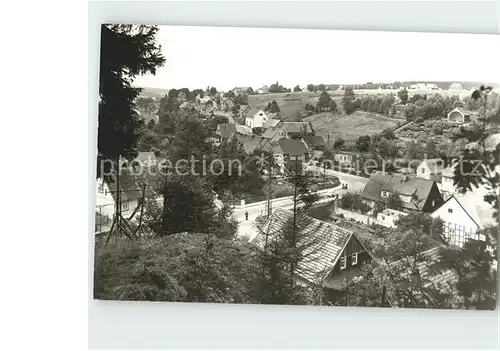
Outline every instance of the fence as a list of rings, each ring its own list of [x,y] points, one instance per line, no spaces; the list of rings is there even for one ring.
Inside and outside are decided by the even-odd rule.
[[[335,207],[335,214],[337,215],[341,215],[346,219],[351,220],[358,223],[366,225],[372,225],[374,224],[386,227],[393,227],[386,221],[382,221],[367,215],[352,211],[343,209],[339,207]]]

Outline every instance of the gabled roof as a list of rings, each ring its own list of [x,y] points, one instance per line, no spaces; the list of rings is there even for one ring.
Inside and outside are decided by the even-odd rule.
[[[259,108],[251,108],[247,113],[246,118],[255,118],[256,115],[260,112],[262,112],[266,117],[267,115],[267,114],[263,109]]]
[[[444,203],[433,211],[431,215],[434,215],[437,211],[445,206],[454,200],[467,215],[478,227],[479,228],[481,227],[479,223],[478,222],[479,220],[476,213],[474,208],[472,206],[468,209],[466,209],[462,203],[453,195],[447,199]]]
[[[274,137],[279,130],[280,129],[267,128],[262,135],[263,138],[270,139],[274,138]]]
[[[254,150],[259,149],[263,149],[269,151],[271,150],[271,146],[269,143],[265,143],[265,138],[264,140],[261,136],[255,135],[239,135],[237,138],[241,143],[244,149],[247,154],[251,154]]]
[[[276,119],[274,119],[272,115],[274,114],[268,114],[268,118],[270,118],[263,124],[263,128],[273,128],[277,126],[281,121],[282,120]]]
[[[249,105],[240,105],[240,113],[246,113],[251,109]]]
[[[284,130],[288,133],[300,133],[305,129],[306,134],[307,133],[311,133],[313,132],[309,123],[307,122],[283,122],[283,126]]]
[[[490,226],[499,225],[496,222],[496,218],[494,215],[495,210],[492,206],[484,201],[484,197],[489,191],[483,187],[468,192],[464,194],[460,194],[455,196],[457,200],[467,212],[474,220],[478,224],[480,228],[484,228]]]
[[[217,129],[217,130],[222,138],[229,138],[231,137],[237,132],[236,125],[231,123],[224,123],[222,124],[218,124]]]
[[[326,142],[324,140],[321,136],[311,136],[309,135],[304,137],[304,140],[309,146],[314,147],[319,147],[326,146]]]
[[[440,251],[442,247],[438,246],[419,254],[416,264],[416,270],[417,270],[423,287],[426,288],[433,287],[438,289],[444,286],[449,287],[453,289],[453,284],[458,277],[454,271],[450,269],[443,269],[439,267],[439,263],[442,260]],[[413,258],[408,258],[400,260],[391,263],[390,266],[394,268],[400,267],[402,270],[399,274],[411,274],[409,269],[405,272],[406,268],[412,266],[414,262]],[[388,294],[391,294],[390,290]]]
[[[401,205],[405,208],[415,210],[422,210],[428,198],[435,181],[425,179],[408,177],[397,174],[391,175],[387,175],[380,172],[376,172],[371,175],[362,193],[362,197],[369,200],[380,202],[387,202],[387,199],[381,197],[381,192],[385,191],[401,195],[412,196],[411,202],[409,203],[402,201]]]
[[[287,154],[293,156],[301,156],[307,153],[308,152],[307,148],[302,141],[294,139],[281,138],[278,142],[283,154]]]
[[[305,247],[303,255],[305,258],[298,263],[297,272],[300,277],[310,282],[316,282],[320,279],[326,278],[337,262],[343,250],[350,239],[354,235],[352,231],[337,226],[308,216],[303,216],[300,221],[300,232],[298,245]],[[293,212],[280,208],[276,208],[270,217],[261,228],[262,229],[253,241],[259,248],[264,248],[266,233],[268,236],[268,240],[275,240],[281,235],[283,228],[293,220]]]

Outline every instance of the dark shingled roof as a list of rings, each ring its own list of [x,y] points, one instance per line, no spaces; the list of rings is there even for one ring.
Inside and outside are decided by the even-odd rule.
[[[271,150],[271,146],[270,144],[265,142],[265,139],[257,135],[240,135],[236,138],[241,142],[244,149],[247,154],[251,154],[255,149],[263,149],[269,151]]]
[[[325,279],[337,262],[344,247],[353,235],[352,231],[337,226],[305,215],[300,221],[301,233],[298,244],[306,249],[303,254],[305,258],[298,263],[297,272],[300,277],[312,283],[316,282],[320,279]],[[276,240],[282,232],[282,229],[293,220],[293,212],[280,208],[276,208],[268,220],[262,226],[254,242],[258,247],[264,248],[267,233],[269,240]]]
[[[266,129],[262,136],[263,137],[267,139],[271,139],[275,136],[279,129],[268,128],[270,129]]]
[[[268,128],[272,128],[279,124],[281,121],[282,120],[272,118],[277,114],[275,113],[271,113],[267,115],[269,119],[263,124],[263,128],[267,129]]]
[[[305,136],[304,139],[307,144],[312,147],[319,147],[326,146],[326,142],[324,140],[321,136]]]
[[[371,176],[362,192],[362,197],[365,199],[380,202],[385,202],[388,200],[381,197],[381,192],[386,191],[403,195],[413,196],[411,203],[402,202],[402,206],[408,209],[418,210],[422,210],[429,195],[433,185],[435,182],[431,180],[403,176],[398,174],[390,175],[386,175],[379,172],[375,172]]]
[[[291,156],[301,156],[307,153],[308,152],[307,148],[302,141],[294,139],[281,138],[278,142],[283,154],[287,154]]]
[[[419,254],[415,267],[419,277],[421,285],[424,289],[432,288],[437,289],[442,291],[448,288],[451,292],[456,291],[454,284],[458,278],[456,272],[448,268],[441,267],[440,263],[442,259],[440,251],[442,247],[438,246]],[[412,272],[409,268],[413,266],[414,260],[411,256],[394,262],[390,263],[391,270],[396,272],[400,275],[405,275],[408,279]],[[402,305],[402,301],[397,301],[394,297],[394,291],[389,290],[388,293],[393,305]]]

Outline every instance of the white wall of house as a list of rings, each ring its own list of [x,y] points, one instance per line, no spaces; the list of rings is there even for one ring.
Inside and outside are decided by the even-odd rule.
[[[334,156],[334,160],[338,162],[339,165],[343,166],[347,165],[351,165],[353,161],[353,155],[349,154],[343,154],[339,153],[341,154],[335,154]]]
[[[465,241],[470,238],[484,240],[482,236],[480,237],[476,234],[479,228],[475,222],[459,203],[455,197],[453,197],[430,215],[434,218],[441,218],[444,222],[444,234],[449,243],[462,247]]]
[[[454,193],[455,191],[454,182],[452,177],[449,177],[443,176],[441,180],[441,185],[440,190],[444,192],[450,193]]]
[[[432,173],[430,168],[425,161],[420,163],[416,170],[416,175],[417,177],[430,180]]]
[[[262,110],[260,110],[253,116],[246,117],[245,122],[246,125],[251,128],[262,127],[265,122],[266,122],[268,118],[266,113]]]

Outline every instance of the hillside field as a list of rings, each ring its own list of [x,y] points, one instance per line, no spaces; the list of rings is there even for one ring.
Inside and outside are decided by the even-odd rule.
[[[343,140],[351,140],[356,139],[360,136],[369,134],[373,135],[379,133],[388,128],[394,128],[403,120],[388,117],[383,115],[361,111],[357,111],[350,115],[342,115],[334,113],[325,112],[313,115],[302,120],[311,122],[317,135],[321,136],[326,140],[329,133],[331,141],[340,136]]]
[[[320,94],[312,92],[292,92],[288,93],[263,94],[255,95],[249,95],[249,104],[252,108],[263,109],[267,106],[269,102],[275,100],[280,108],[281,115],[285,118],[293,117],[297,112],[302,110],[306,103],[310,103],[316,105],[318,98]]]

